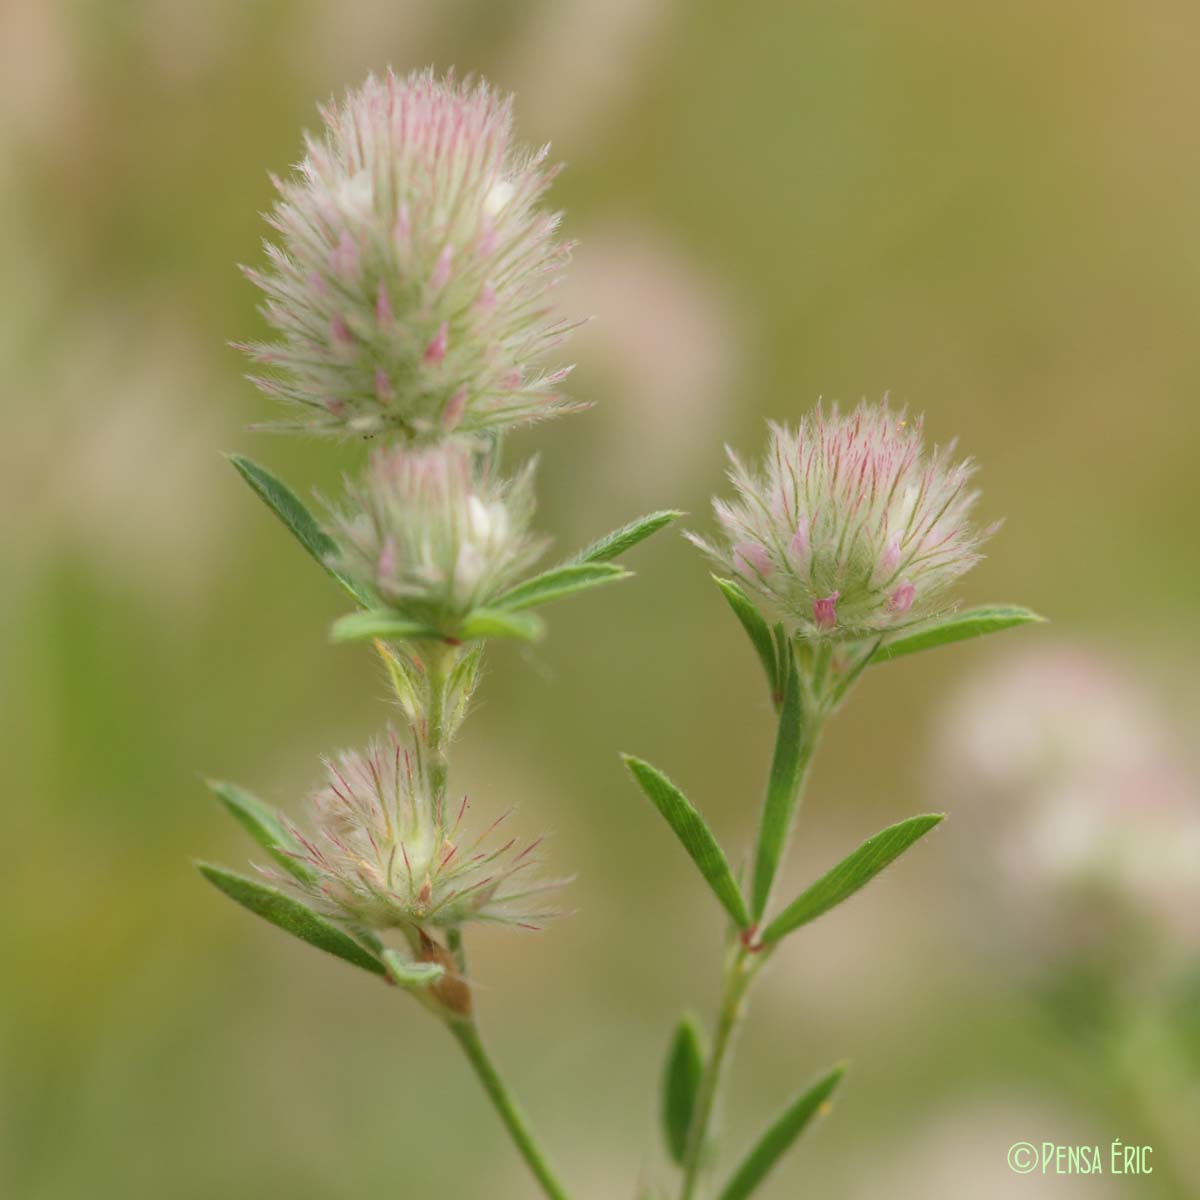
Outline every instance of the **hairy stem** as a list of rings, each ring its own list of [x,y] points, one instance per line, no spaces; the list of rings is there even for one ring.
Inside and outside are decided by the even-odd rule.
[[[435,799],[439,803],[444,800],[448,774],[448,753],[449,733],[447,727],[447,684],[456,649],[449,646],[438,646],[430,653],[425,663],[427,673],[428,707],[426,734],[428,749],[428,768],[430,781]]]
[[[471,1018],[447,1018],[447,1026],[462,1048],[508,1131],[513,1141],[548,1200],[567,1200],[567,1193],[555,1174],[529,1128],[525,1118],[500,1076],[482,1042],[477,1025]]]
[[[744,1012],[744,999],[750,983],[757,971],[756,955],[739,941],[727,960],[713,1043],[707,1058],[699,1086],[685,1148],[681,1200],[691,1200],[695,1195],[716,1100],[732,1041]]]

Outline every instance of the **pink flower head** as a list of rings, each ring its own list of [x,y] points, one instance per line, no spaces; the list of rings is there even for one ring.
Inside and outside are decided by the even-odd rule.
[[[277,373],[262,386],[298,406],[292,427],[318,432],[391,431],[411,440],[435,440],[445,434],[440,418],[450,398],[461,391],[467,402],[457,429],[466,432],[499,428],[544,417],[573,407],[553,390],[537,364],[574,326],[554,316],[547,294],[566,266],[570,247],[557,238],[558,217],[537,207],[555,172],[546,165],[546,149],[531,153],[514,139],[511,99],[485,85],[424,72],[373,77],[321,113],[325,129],[306,140],[306,156],[294,176],[277,184],[279,199],[269,219],[279,241],[268,249],[269,269],[247,273],[268,297],[264,309],[277,340],[247,348],[251,356]],[[331,396],[345,405],[338,416],[326,402]],[[447,369],[446,345],[454,346],[452,369]],[[381,371],[389,380],[385,389],[374,382]]]
[[[978,495],[968,487],[974,469],[969,461],[955,462],[952,447],[924,449],[921,422],[891,408],[886,401],[877,405],[862,404],[848,414],[818,406],[794,428],[771,424],[769,449],[762,467],[753,470],[730,454],[734,499],[713,502],[723,534],[722,543],[692,538],[710,557],[792,620],[800,633],[861,639],[931,615],[953,581],[978,561],[980,544],[993,530],[977,530],[970,519]]]
[[[300,849],[295,858],[306,869],[303,879],[281,875],[276,878],[332,919],[371,929],[454,927],[473,919],[537,928],[555,913],[545,906],[545,894],[559,884],[536,881],[539,840],[524,844],[499,832],[503,817],[482,833],[470,831],[467,799],[451,804],[435,793],[418,758],[391,730],[362,753],[348,750],[325,762],[326,782],[313,796],[314,836],[289,827]]]

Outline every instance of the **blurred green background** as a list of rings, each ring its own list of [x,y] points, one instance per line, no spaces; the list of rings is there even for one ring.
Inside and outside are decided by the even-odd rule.
[[[258,262],[271,171],[286,171],[321,100],[385,66],[457,65],[517,92],[520,131],[570,163],[552,194],[581,245],[564,303],[597,319],[575,336],[573,392],[596,408],[513,439],[516,452],[541,452],[541,520],[565,550],[651,507],[681,506],[703,527],[727,442],[754,452],[766,417],[794,418],[820,396],[850,402],[887,391],[982,461],[983,514],[1008,520],[964,590],[966,600],[1020,600],[1054,616],[1057,633],[1122,650],[1185,720],[1194,719],[1200,423],[1197,103],[1200,8],[1180,2],[718,4],[660,0],[340,0],[6,0],[0,7],[0,340],[6,369],[0,516],[0,734],[6,789],[0,935],[0,1195],[21,1200],[380,1195],[518,1198],[534,1193],[449,1040],[415,1005],[257,923],[203,885],[191,856],[244,864],[250,848],[202,788],[203,774],[234,778],[297,813],[324,751],[363,741],[387,720],[383,683],[366,650],[329,646],[324,631],[343,603],[221,459],[234,448],[260,459],[299,488],[332,488],[360,452],[244,432],[271,411],[225,343],[264,331],[236,262]],[[619,766],[617,750],[640,753],[672,772],[735,848],[747,841],[772,734],[756,664],[695,552],[670,533],[636,552],[636,581],[556,609],[542,646],[498,652],[456,760],[456,785],[482,805],[519,802],[523,827],[553,829],[552,864],[577,874],[570,917],[538,936],[486,930],[471,942],[484,1029],[582,1200],[608,1200],[661,1177],[654,1093],[669,1026],[683,1005],[712,1008],[721,933],[719,912]],[[763,1196],[1196,1196],[1177,1180],[1017,1180],[1003,1165],[1014,1140],[1156,1141],[1143,1113],[1032,1010],[1004,964],[963,944],[987,939],[988,912],[965,912],[956,859],[980,852],[949,824],[881,884],[795,941],[761,986],[725,1114],[739,1146],[801,1081],[843,1055],[855,1066],[833,1116],[771,1181]],[[874,675],[828,736],[787,873],[790,889],[881,825],[924,808],[930,726],[945,691],[1005,648],[979,645],[903,662]]]

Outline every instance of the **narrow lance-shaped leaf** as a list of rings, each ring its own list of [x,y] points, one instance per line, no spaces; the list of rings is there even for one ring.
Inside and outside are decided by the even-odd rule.
[[[331,628],[331,639],[336,642],[344,642],[379,638],[395,640],[434,639],[442,640],[443,635],[433,629],[404,618],[388,609],[368,609],[344,615],[337,619]]]
[[[783,678],[771,630],[759,610],[734,581],[713,575],[714,579],[751,641],[763,665],[772,695],[778,704],[783,690]]]
[[[1027,608],[1016,606],[984,606],[955,613],[896,635],[883,643],[872,655],[871,663],[882,663],[913,653],[1031,623],[1043,623],[1047,619]]]
[[[744,900],[737,886],[724,853],[702,817],[690,802],[669,779],[648,763],[628,755],[623,755],[623,760],[644,792],[671,827],[720,902],[738,926],[744,930],[750,923]]]
[[[230,455],[229,460],[246,482],[292,533],[311,556],[360,604],[368,604],[369,600],[353,582],[328,564],[337,551],[337,546],[291,489],[267,470],[251,460],[238,455]]]
[[[774,942],[840,904],[862,888],[906,850],[943,820],[944,814],[923,814],[895,824],[874,835],[807,889],[772,921],[762,933],[762,942],[766,944]]]
[[[556,567],[521,583],[499,597],[493,604],[494,608],[514,611],[532,607],[607,583],[628,577],[632,574],[618,565],[608,563],[581,563]]]
[[[208,786],[233,816],[281,867],[298,879],[306,881],[313,877],[313,873],[293,853],[300,849],[293,836],[287,830],[276,812],[247,791],[230,782],[210,780]]]
[[[779,714],[778,730],[763,809],[754,863],[752,909],[753,919],[758,922],[765,911],[794,817],[803,765],[806,731],[803,727],[799,679],[794,660],[788,659],[783,701]]]
[[[571,561],[577,563],[602,563],[618,557],[684,514],[674,510],[663,510],[639,518],[597,540],[579,552]]]
[[[197,864],[199,871],[216,887],[245,908],[296,937],[327,952],[377,975],[386,976],[387,972],[383,964],[347,934],[296,900],[275,889],[219,867],[203,862]]]
[[[839,1065],[796,1098],[773,1125],[766,1131],[744,1160],[719,1195],[719,1200],[743,1200],[750,1196],[815,1117],[820,1115],[843,1077],[845,1068]]]
[[[694,1019],[686,1014],[677,1026],[669,1048],[662,1083],[662,1118],[664,1135],[668,1151],[673,1161],[679,1164],[683,1163],[698,1089],[703,1071],[704,1057],[700,1033]]]

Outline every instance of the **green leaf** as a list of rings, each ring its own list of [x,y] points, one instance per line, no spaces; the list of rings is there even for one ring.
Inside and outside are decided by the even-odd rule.
[[[767,677],[772,696],[778,698],[783,690],[775,646],[770,628],[759,610],[734,581],[713,575],[713,578],[749,637],[761,661]]]
[[[336,642],[345,642],[378,638],[390,640],[432,639],[445,640],[438,631],[404,618],[387,609],[367,609],[342,616],[335,621],[331,629],[331,639]]]
[[[816,1115],[821,1114],[844,1075],[845,1068],[839,1065],[797,1097],[754,1146],[720,1194],[719,1200],[744,1200],[749,1197],[805,1129]]]
[[[615,564],[601,563],[578,563],[554,568],[523,582],[502,595],[494,603],[495,608],[513,611],[532,607],[606,583],[630,577],[632,573]]]
[[[623,760],[644,792],[669,824],[715,894],[739,928],[746,929],[750,923],[744,900],[737,886],[724,853],[702,817],[690,802],[668,778],[647,763],[632,756],[622,755]]]
[[[241,455],[230,455],[229,460],[242,477],[293,534],[310,555],[361,604],[368,605],[369,600],[357,585],[328,564],[330,559],[337,554],[338,547],[290,488],[259,465]]]
[[[663,510],[639,518],[597,540],[574,556],[572,561],[578,563],[604,563],[623,554],[684,514],[674,510]]]
[[[417,990],[425,988],[434,983],[445,974],[445,968],[442,964],[433,962],[417,962],[406,959],[393,949],[385,949],[381,956],[388,975],[396,983],[407,990]]]
[[[211,864],[201,862],[196,864],[198,869],[211,883],[242,906],[271,923],[314,946],[377,975],[386,976],[387,972],[383,964],[343,931],[296,900],[275,889]]]
[[[662,1118],[664,1135],[669,1154],[675,1163],[683,1164],[696,1096],[704,1068],[704,1054],[700,1032],[693,1018],[686,1014],[680,1021],[673,1036],[665,1066],[662,1084]]]
[[[270,855],[276,862],[296,878],[305,881],[313,879],[313,872],[295,857],[294,853],[300,849],[294,838],[285,828],[276,811],[245,790],[230,782],[210,780],[206,784],[231,814]]]
[[[882,663],[913,653],[1031,623],[1044,623],[1047,619],[1027,608],[1016,606],[984,606],[955,613],[896,635],[883,643],[872,655],[871,663]]]
[[[491,608],[481,608],[473,611],[465,618],[458,633],[463,640],[471,640],[479,638],[511,638],[528,641],[534,641],[540,638],[544,630],[543,624],[536,616]]]
[[[905,851],[944,819],[944,814],[923,814],[895,824],[874,835],[807,889],[772,921],[762,933],[763,944],[772,943],[838,905],[862,888]]]
[[[764,804],[754,863],[752,898],[752,914],[756,923],[764,913],[790,831],[797,802],[804,759],[805,741],[798,672],[794,660],[789,660],[785,667],[784,695],[779,715],[777,735]]]

